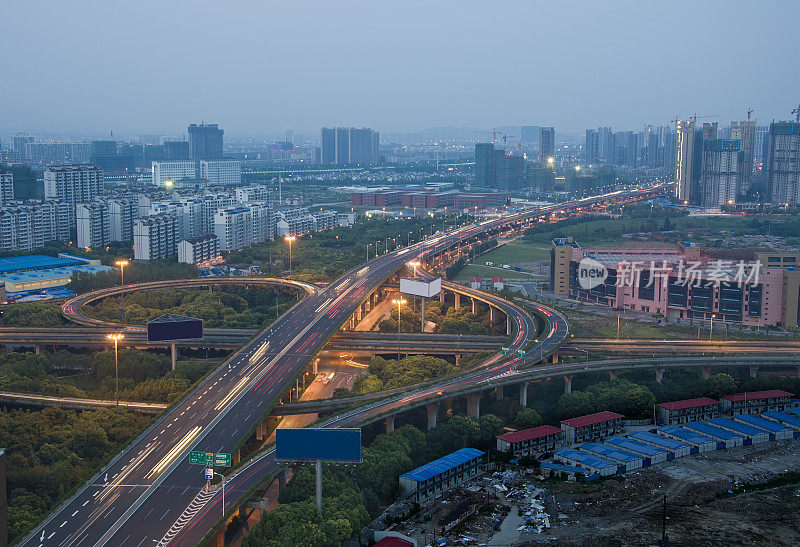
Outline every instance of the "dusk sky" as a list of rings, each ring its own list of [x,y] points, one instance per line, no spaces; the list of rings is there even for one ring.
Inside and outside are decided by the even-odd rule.
[[[0,135],[18,131],[73,135],[183,134],[189,121],[220,123],[228,136],[273,135],[287,129],[314,135],[322,125],[370,126],[382,132],[413,132],[436,126],[488,128],[506,125],[552,125],[562,133],[581,134],[585,128],[606,124],[622,131],[691,115],[719,115],[720,123],[743,118],[749,105],[759,120],[787,119],[800,100],[799,42],[793,28],[800,17],[800,1],[686,1],[652,2],[468,1],[237,1],[227,2],[149,1],[119,2],[59,1],[7,2],[2,9],[2,77],[0,81]]]

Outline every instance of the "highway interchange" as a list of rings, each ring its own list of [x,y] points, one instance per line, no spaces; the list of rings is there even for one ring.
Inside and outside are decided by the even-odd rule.
[[[200,493],[205,483],[201,466],[189,465],[187,455],[190,449],[230,453],[290,387],[315,354],[372,291],[411,260],[428,257],[496,230],[521,225],[560,210],[576,209],[610,201],[625,201],[650,197],[650,193],[637,190],[627,194],[620,193],[514,214],[452,231],[422,243],[382,255],[350,271],[321,292],[309,294],[262,333],[256,336],[190,393],[157,420],[130,445],[43,522],[22,544],[67,547],[90,545],[140,546],[158,542],[185,545],[196,545],[222,514],[220,492]],[[427,388],[375,402],[318,424],[327,428],[355,425],[426,400],[459,391],[468,386],[513,373],[513,368],[555,349],[567,334],[567,321],[554,311],[539,305],[538,314],[548,322],[542,338],[525,359],[494,355],[478,370]],[[228,500],[236,500],[281,467],[269,450],[238,469],[226,488]],[[534,319],[520,307],[498,298],[498,304],[512,313],[514,332],[511,352],[523,348],[538,335]],[[475,290],[475,297],[484,299],[490,296]]]

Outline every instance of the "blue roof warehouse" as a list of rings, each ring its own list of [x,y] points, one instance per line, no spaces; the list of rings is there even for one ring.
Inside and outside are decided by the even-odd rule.
[[[28,255],[0,258],[0,282],[4,283],[6,292],[13,297],[15,293],[22,293],[32,291],[40,291],[57,287],[62,287],[70,282],[72,275],[79,272],[96,273],[102,271],[110,270],[109,266],[102,266],[98,260],[60,253],[58,257],[43,255]]]

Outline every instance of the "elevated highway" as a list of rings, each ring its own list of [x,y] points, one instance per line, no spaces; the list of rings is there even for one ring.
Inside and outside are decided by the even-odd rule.
[[[116,401],[70,397],[63,397],[29,394],[16,392],[0,391],[0,402],[25,406],[42,407],[52,407],[79,410],[93,410],[99,408],[112,408],[116,407]],[[147,414],[159,414],[168,408],[168,404],[124,401],[118,401],[121,408]]]
[[[195,546],[219,518],[221,500],[217,492],[201,493],[205,483],[200,466],[189,465],[186,454],[193,449],[219,452],[232,451],[307,369],[310,360],[371,293],[410,260],[423,259],[430,263],[451,249],[503,231],[520,229],[552,214],[580,212],[607,204],[646,199],[664,192],[667,186],[624,192],[619,192],[508,215],[473,226],[455,229],[404,249],[387,253],[349,272],[323,290],[304,290],[306,297],[263,332],[255,337],[160,418],[44,521],[22,544],[38,546],[43,544],[70,547],[81,545],[148,545],[153,542]],[[498,378],[533,358],[494,356],[476,371],[383,403],[378,402],[319,425],[332,427],[359,423],[451,390],[457,392],[470,384]],[[536,323],[520,306],[506,302],[511,330],[511,352],[524,349],[543,355],[556,349],[567,333],[567,322],[555,312],[542,306],[537,308],[549,327],[532,349],[528,345],[536,335]],[[275,461],[273,451],[267,451],[240,468],[225,489],[231,503],[274,473],[282,465]],[[73,299],[64,305],[65,317],[79,318],[81,301]],[[478,299],[490,297],[474,290],[471,295]]]

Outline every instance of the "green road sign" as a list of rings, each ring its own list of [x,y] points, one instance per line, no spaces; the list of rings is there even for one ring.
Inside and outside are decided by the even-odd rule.
[[[524,357],[526,356],[526,352],[522,350],[518,350],[517,354],[519,358],[520,357]]]
[[[220,467],[231,467],[231,453],[216,453],[214,460],[214,465]]]
[[[510,348],[506,347],[502,347],[501,350],[502,354],[504,355],[508,355],[510,351]]]
[[[201,451],[191,451],[189,456],[189,460],[190,464],[202,465],[206,465],[206,453]]]

